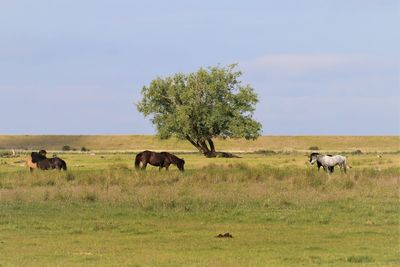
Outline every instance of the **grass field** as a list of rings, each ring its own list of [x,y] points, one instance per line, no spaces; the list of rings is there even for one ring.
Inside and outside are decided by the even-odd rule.
[[[400,266],[399,243],[400,216],[399,199],[400,155],[397,147],[377,138],[382,148],[376,147],[372,139],[367,143],[357,141],[347,150],[339,143],[335,146],[334,137],[307,142],[287,139],[286,148],[258,147],[254,150],[292,151],[292,153],[243,153],[239,159],[207,159],[197,154],[178,154],[187,161],[185,173],[179,173],[173,165],[168,173],[151,168],[144,172],[133,170],[134,153],[77,153],[59,154],[68,162],[69,172],[37,171],[31,175],[23,164],[26,154],[8,158],[0,158],[0,266],[317,266]],[[348,154],[349,163],[353,166],[345,176],[337,170],[330,177],[308,165],[306,153],[300,151],[314,145],[332,151],[354,151],[387,152],[380,158],[374,153]],[[216,234],[230,232],[234,238],[215,238]],[[240,151],[240,144],[231,150]],[[135,148],[122,147],[126,150]]]
[[[345,151],[349,152],[357,150],[364,152],[396,152],[400,151],[400,136],[261,136],[257,140],[233,139],[218,139],[215,141],[217,150],[228,151],[238,151],[251,152],[259,150],[292,151],[300,151],[309,150],[310,147],[317,147],[323,151]],[[64,145],[68,145],[72,148],[79,150],[84,147],[94,150],[126,150],[135,151],[147,149],[156,150],[195,151],[195,149],[189,142],[172,138],[168,140],[161,140],[154,136],[148,135],[94,135],[90,136],[86,135],[74,136],[53,135],[48,136],[44,135],[0,135],[0,149],[25,149],[29,150],[46,148],[48,150],[61,150]]]

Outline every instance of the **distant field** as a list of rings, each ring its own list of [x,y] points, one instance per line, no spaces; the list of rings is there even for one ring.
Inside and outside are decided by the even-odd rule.
[[[31,150],[35,149],[60,150],[64,145],[68,145],[72,148],[79,150],[83,147],[93,150],[131,150],[135,151],[144,149],[163,150],[186,151],[195,151],[195,149],[189,142],[172,138],[168,140],[160,140],[156,136],[146,135],[49,135],[0,135],[0,149],[22,149]],[[395,152],[400,151],[400,136],[263,136],[254,141],[241,139],[226,139],[228,140],[216,139],[216,144],[217,150],[226,151],[237,151],[250,152],[260,150],[289,151],[299,151],[308,150],[312,147],[317,147],[323,151],[345,151],[349,152],[359,150],[363,152]]]

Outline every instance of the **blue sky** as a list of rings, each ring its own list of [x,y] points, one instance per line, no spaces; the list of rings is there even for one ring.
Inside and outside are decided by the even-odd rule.
[[[398,30],[400,23],[400,2],[395,0],[349,0],[217,1],[178,1],[68,0],[0,1],[0,111],[1,115],[0,134],[153,134],[154,130],[150,122],[136,111],[134,103],[140,99],[140,89],[157,76],[166,76],[178,72],[192,72],[200,67],[238,63],[243,73],[242,82],[253,86],[260,98],[255,116],[263,125],[263,134],[284,135],[389,135],[400,134],[400,34]]]

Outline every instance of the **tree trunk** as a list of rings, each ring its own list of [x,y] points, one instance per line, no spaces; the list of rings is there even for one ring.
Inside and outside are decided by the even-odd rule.
[[[203,141],[203,143],[201,142],[192,140],[189,136],[186,136],[186,139],[202,153],[202,154],[207,155],[209,153],[209,149],[208,148],[205,144]]]
[[[216,152],[214,143],[213,143],[212,139],[208,139],[206,144],[206,141],[196,141],[192,140],[189,136],[186,136],[186,139],[194,146],[198,149],[200,153],[202,153],[205,157],[210,158],[220,157],[229,158],[239,158],[239,157],[231,153],[225,152]]]
[[[215,150],[215,146],[212,140],[210,139],[207,140],[208,143],[210,148],[207,154],[207,155],[204,156],[211,158],[214,157],[217,157],[217,154]],[[207,146],[205,142],[204,141],[204,145]]]

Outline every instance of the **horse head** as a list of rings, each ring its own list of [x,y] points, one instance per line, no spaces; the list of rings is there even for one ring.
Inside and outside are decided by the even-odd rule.
[[[42,150],[38,152],[32,152],[31,155],[31,159],[33,163],[37,163],[45,159],[46,159],[46,152],[43,150]]]
[[[185,162],[184,159],[178,159],[177,166],[180,171],[184,171],[184,166]]]
[[[320,154],[315,152],[314,152],[310,154],[310,158],[309,161],[312,165],[317,161],[318,157]]]

